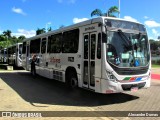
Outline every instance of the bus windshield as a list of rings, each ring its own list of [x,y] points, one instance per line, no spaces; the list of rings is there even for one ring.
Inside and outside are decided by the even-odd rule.
[[[149,46],[147,34],[136,33],[132,32],[133,33],[121,32],[123,31],[119,29],[119,30],[112,31],[108,31],[107,33],[108,39],[107,37],[107,42],[106,46],[107,50],[106,54],[107,57],[107,61],[113,65],[119,67],[140,67],[147,66],[149,62],[150,57],[149,50]]]

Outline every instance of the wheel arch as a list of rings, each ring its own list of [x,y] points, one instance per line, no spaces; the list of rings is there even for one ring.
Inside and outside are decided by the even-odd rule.
[[[69,72],[73,72],[76,76],[76,77],[78,81],[77,73],[76,69],[74,67],[70,66],[66,68],[65,76],[65,80],[66,82],[67,75]]]

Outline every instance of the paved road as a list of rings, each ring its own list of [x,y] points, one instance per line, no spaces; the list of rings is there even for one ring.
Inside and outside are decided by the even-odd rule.
[[[128,92],[116,94],[107,95],[94,93],[80,88],[73,91],[67,89],[64,84],[60,82],[47,79],[42,77],[32,78],[30,73],[24,71],[20,72],[13,71],[15,72],[6,72],[0,73],[0,97],[1,95],[0,104],[0,111],[160,111],[160,93],[159,95],[160,87],[160,81],[152,81],[151,87],[148,89],[142,89],[136,92]],[[119,118],[94,117],[93,119],[97,120],[106,119],[120,119],[124,120],[135,119],[143,119],[141,118],[123,118],[117,117]],[[90,118],[85,118],[75,118],[78,119],[88,119]],[[150,120],[151,118],[144,118]],[[42,119],[48,119],[47,117]],[[62,119],[61,117],[56,119]],[[151,119],[159,119],[157,118],[153,118]],[[63,118],[66,119],[71,119],[69,118]]]

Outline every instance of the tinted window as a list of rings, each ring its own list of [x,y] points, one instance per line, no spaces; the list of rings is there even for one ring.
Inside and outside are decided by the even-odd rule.
[[[13,46],[12,49],[12,54],[16,53],[16,46]]]
[[[62,35],[61,33],[59,34],[53,35],[50,37],[49,38],[49,43],[48,52],[51,53],[60,53],[61,51]]]
[[[19,45],[19,54],[22,54],[22,45]]]
[[[35,39],[37,40],[32,40],[30,43],[30,53],[39,53],[40,51],[40,39]]]
[[[88,59],[88,49],[89,45],[88,47],[89,41],[88,35],[85,35],[84,38],[84,59]]]
[[[23,44],[22,53],[25,54],[26,52],[26,42],[23,42]]]
[[[42,54],[46,52],[46,38],[44,38],[43,40],[42,38],[41,50],[41,52]]]
[[[143,32],[147,31],[146,30],[145,26],[137,23],[127,21],[113,20],[108,20],[106,19],[107,22],[106,23],[107,26],[110,27],[120,28],[125,29],[138,30]]]
[[[8,48],[8,54],[11,54],[11,48]]]
[[[63,53],[77,53],[78,51],[79,36],[79,29],[75,29],[77,30],[72,30],[64,32],[63,35]]]
[[[97,58],[100,59],[101,59],[101,34],[99,32],[98,37],[97,50]]]
[[[50,53],[51,49],[51,36],[49,36],[48,39],[47,52],[48,53]]]
[[[95,59],[95,54],[96,42],[96,36],[97,35],[93,34],[91,36],[91,59]]]

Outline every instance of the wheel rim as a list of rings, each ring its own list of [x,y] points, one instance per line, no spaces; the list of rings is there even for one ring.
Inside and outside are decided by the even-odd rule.
[[[72,78],[71,81],[71,87],[73,88],[77,87],[78,83],[76,78]]]

